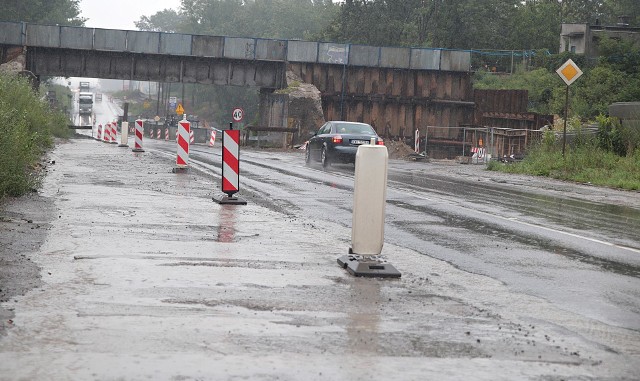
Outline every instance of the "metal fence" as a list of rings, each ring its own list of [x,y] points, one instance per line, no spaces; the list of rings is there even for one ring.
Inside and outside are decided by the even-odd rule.
[[[515,129],[492,127],[456,127],[434,126],[425,126],[418,129],[419,135],[419,152],[432,159],[448,159],[465,158],[466,162],[483,163],[491,159],[512,158],[522,156],[530,144],[540,141],[543,132],[539,130]],[[410,145],[414,147],[414,142],[407,141]]]

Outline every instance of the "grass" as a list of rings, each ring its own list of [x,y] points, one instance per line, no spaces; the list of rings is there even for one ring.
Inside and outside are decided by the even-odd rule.
[[[53,137],[69,137],[72,133],[67,126],[67,120],[61,112],[50,109],[42,94],[34,92],[25,78],[0,73],[0,200],[8,196],[20,196],[38,186],[40,177],[37,170],[39,161],[46,151],[53,146]]]
[[[524,160],[520,162],[506,164],[498,162],[491,162],[488,166],[489,170],[549,177],[558,179],[628,190],[640,190],[640,150],[635,150],[634,154],[625,157],[621,157],[613,153],[599,148],[593,144],[585,144],[578,147],[568,147],[563,158],[561,149],[557,147],[550,147],[539,146],[530,150]]]

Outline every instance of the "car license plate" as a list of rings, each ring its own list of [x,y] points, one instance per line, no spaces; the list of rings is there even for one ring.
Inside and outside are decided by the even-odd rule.
[[[369,141],[365,140],[351,140],[351,144],[356,145],[369,144]]]

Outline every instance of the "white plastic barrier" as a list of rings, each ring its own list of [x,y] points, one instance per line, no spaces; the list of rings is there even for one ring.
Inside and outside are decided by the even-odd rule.
[[[384,228],[387,180],[388,154],[386,146],[370,144],[359,146],[356,155],[352,231],[352,253],[360,255],[380,255],[384,241]]]
[[[128,122],[124,121],[123,121],[121,125],[121,141],[119,145],[119,147],[128,147],[128,130],[129,132]]]

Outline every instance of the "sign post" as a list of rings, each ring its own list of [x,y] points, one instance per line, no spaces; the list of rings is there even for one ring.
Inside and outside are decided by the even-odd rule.
[[[579,67],[569,58],[562,66],[556,70],[557,74],[561,77],[566,84],[565,107],[564,123],[563,132],[563,142],[562,153],[563,159],[565,155],[566,139],[566,132],[568,112],[569,86],[583,74]]]

